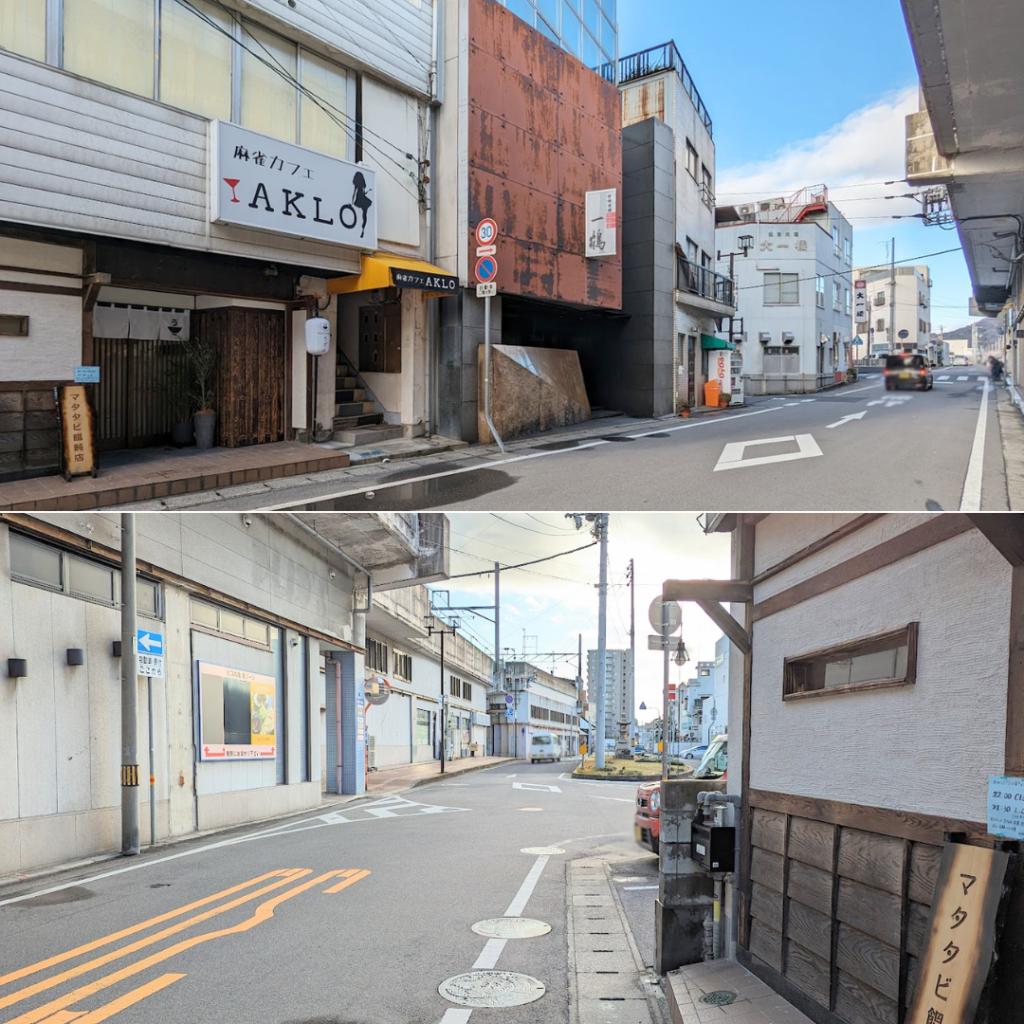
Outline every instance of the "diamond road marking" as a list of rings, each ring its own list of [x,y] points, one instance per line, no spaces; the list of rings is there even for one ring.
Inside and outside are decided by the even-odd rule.
[[[797,435],[730,443],[725,446],[714,471],[748,467],[811,458],[824,455],[812,435],[808,434]],[[747,448],[760,445],[795,442],[799,451],[745,459],[744,454]]]
[[[519,783],[517,782],[512,784],[513,788],[517,789],[533,791],[551,792],[562,793],[561,789],[557,786],[551,785],[528,783]]]

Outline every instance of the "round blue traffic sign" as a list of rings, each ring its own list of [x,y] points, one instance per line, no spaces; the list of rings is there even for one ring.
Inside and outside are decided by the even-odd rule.
[[[495,278],[498,267],[496,258],[492,256],[483,256],[477,262],[475,270],[477,279],[482,283],[486,283],[491,281]]]

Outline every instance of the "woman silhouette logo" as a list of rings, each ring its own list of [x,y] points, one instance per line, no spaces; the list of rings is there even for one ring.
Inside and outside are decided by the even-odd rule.
[[[373,203],[368,194],[369,190],[363,173],[357,171],[353,178],[353,192],[352,205],[362,211],[362,220],[360,238],[364,237],[367,224],[368,212]]]

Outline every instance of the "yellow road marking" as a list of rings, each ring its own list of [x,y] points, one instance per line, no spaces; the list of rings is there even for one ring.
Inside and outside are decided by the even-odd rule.
[[[81,1016],[76,1015],[79,1024],[99,1024],[130,1006],[154,994],[186,976],[185,974],[176,974],[168,973],[123,995],[107,1004]],[[48,1020],[42,1024],[51,1024]]]
[[[69,1024],[69,1022],[74,1021],[83,1015],[85,1011],[62,1011],[48,1018],[40,1024]]]
[[[0,997],[0,1009],[4,1008],[73,979],[188,928],[260,897],[303,876],[312,873],[310,869],[292,869],[272,883],[163,930],[57,974]]]
[[[276,907],[287,900],[344,873],[340,871],[331,871],[318,876],[261,904],[250,918],[233,926],[182,941],[168,948],[58,998],[43,1006],[10,1020],[6,1024],[39,1024],[53,1014],[83,999],[205,942],[230,935],[244,933],[273,917]]]
[[[67,952],[57,955],[7,974],[0,976],[0,986],[4,985],[89,952],[108,944],[179,916],[274,877],[285,875],[290,877],[297,869],[272,871],[192,903],[78,947]]]
[[[344,881],[324,890],[324,894],[334,894],[370,875],[372,871],[366,870],[354,870],[343,873],[349,876]]]

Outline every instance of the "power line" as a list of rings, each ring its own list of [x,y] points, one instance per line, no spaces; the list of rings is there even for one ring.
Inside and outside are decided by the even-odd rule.
[[[514,565],[506,566],[501,566],[499,571],[507,571],[545,562],[596,546],[597,542],[595,541],[588,544],[556,554]],[[454,579],[493,574],[496,570],[492,568],[488,570],[482,570],[478,572],[464,573],[448,577],[449,580]],[[566,582],[583,582],[569,580]]]
[[[538,535],[550,537],[558,537],[562,535],[558,533],[541,532],[525,525],[511,521],[496,513],[490,513],[491,516],[506,524]]]

